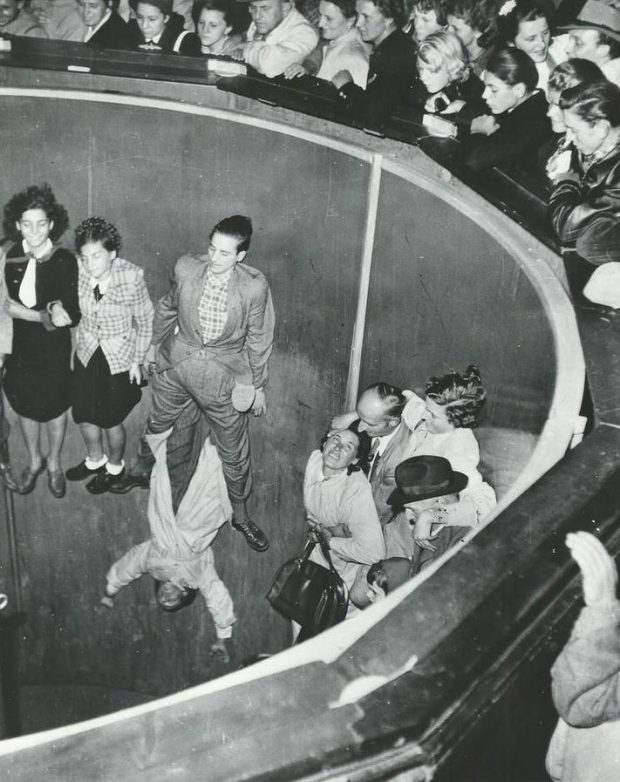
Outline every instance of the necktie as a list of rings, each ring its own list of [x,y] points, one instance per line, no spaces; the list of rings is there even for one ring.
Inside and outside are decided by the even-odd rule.
[[[35,306],[37,302],[36,291],[36,269],[37,261],[32,255],[29,259],[19,290],[19,297],[26,307],[31,308]]]
[[[379,461],[381,457],[378,450],[380,439],[377,437],[373,439],[370,454],[370,464],[369,481],[373,478]]]
[[[93,291],[94,297],[96,302],[99,302],[103,296],[103,295],[100,290],[98,283],[93,289]]]

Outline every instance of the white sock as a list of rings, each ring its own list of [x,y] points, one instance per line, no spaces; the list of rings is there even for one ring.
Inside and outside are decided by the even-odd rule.
[[[110,474],[115,476],[120,474],[123,470],[125,466],[124,460],[121,460],[120,465],[111,464],[109,461],[106,464],[106,472]]]
[[[108,456],[104,454],[99,460],[94,460],[87,456],[85,460],[85,464],[86,468],[93,471],[98,469],[107,464],[108,460]]]

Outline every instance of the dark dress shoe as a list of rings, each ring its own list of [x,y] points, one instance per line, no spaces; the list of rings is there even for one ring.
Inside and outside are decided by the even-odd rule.
[[[134,475],[124,472],[117,476],[111,476],[112,480],[108,484],[107,490],[112,493],[117,494],[122,494],[126,493],[132,489],[137,487],[145,489],[149,489],[150,483],[150,476],[140,475]]]
[[[88,468],[85,461],[82,461],[81,463],[69,469],[65,472],[65,476],[68,481],[81,481],[102,473],[105,469],[105,464],[100,467],[93,470]]]
[[[35,487],[39,475],[46,469],[47,463],[44,457],[41,462],[40,467],[36,470],[32,470],[30,466],[26,467],[21,474],[18,487],[18,493],[24,495],[31,493]]]
[[[59,499],[64,497],[66,492],[66,482],[64,474],[61,470],[48,470],[48,486],[50,491],[55,498]]]
[[[17,481],[12,472],[11,465],[9,464],[4,464],[0,463],[0,479],[8,489],[14,492],[19,492],[19,485]]]
[[[88,492],[94,495],[102,494],[109,491],[112,484],[117,483],[123,479],[125,473],[124,469],[121,473],[114,475],[104,470],[95,476],[86,486]]]
[[[242,522],[237,522],[233,519],[230,523],[234,530],[241,532],[244,536],[249,546],[253,549],[260,552],[266,551],[269,547],[269,542],[266,536],[263,532],[252,520],[248,519]]]

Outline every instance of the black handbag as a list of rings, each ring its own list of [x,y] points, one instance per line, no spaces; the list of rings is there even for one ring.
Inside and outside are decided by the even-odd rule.
[[[319,541],[322,553],[329,565],[329,569],[308,559],[316,544],[310,538],[300,557],[287,561],[278,571],[271,587],[266,596],[273,607],[284,617],[297,623],[303,628],[305,637],[318,633],[342,621],[346,616],[348,605],[348,594],[346,586],[332,564],[328,546],[321,535]]]

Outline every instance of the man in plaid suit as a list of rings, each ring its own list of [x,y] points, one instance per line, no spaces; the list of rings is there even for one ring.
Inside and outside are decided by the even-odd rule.
[[[251,377],[254,396],[251,412],[258,416],[266,412],[265,387],[268,374],[268,362],[272,349],[275,316],[268,282],[261,272],[243,263],[253,234],[250,218],[236,215],[221,220],[212,230],[207,254],[202,256],[184,255],[177,261],[170,290],[156,305],[153,340],[156,351],[156,365],[152,386],[152,404],[147,426],[147,433],[158,434],[170,429],[181,414],[194,404],[198,405],[207,421],[220,458],[233,512],[232,527],[243,533],[249,545],[257,551],[265,551],[269,544],[263,532],[248,516],[246,502],[251,490],[251,472],[247,416],[235,409],[232,402],[232,390],[239,379]],[[130,476],[115,489],[119,493],[140,484]]]

